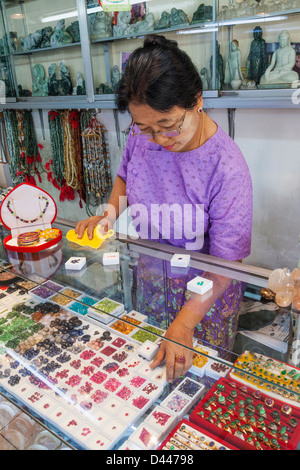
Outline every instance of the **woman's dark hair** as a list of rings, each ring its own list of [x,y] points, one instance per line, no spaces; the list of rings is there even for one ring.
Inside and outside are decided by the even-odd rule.
[[[195,66],[186,52],[179,48],[176,41],[168,40],[163,36],[153,34],[145,37],[144,45],[138,48],[132,52],[128,60],[122,77],[117,87],[116,94],[116,104],[120,112],[126,112],[130,102],[145,104],[158,111],[165,112],[176,106],[189,109],[196,105],[197,99],[203,90],[201,78]]]

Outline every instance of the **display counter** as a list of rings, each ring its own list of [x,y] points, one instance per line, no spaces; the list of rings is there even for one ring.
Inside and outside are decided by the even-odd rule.
[[[0,295],[0,377],[1,407],[6,399],[17,409],[27,415],[57,441],[57,448],[97,450],[123,449],[134,450],[269,449],[296,449],[299,441],[300,395],[298,391],[300,375],[295,363],[291,363],[289,351],[291,309],[279,307],[261,298],[261,289],[267,287],[270,271],[189,251],[190,259],[184,259],[187,253],[171,246],[122,236],[107,240],[97,249],[72,243],[65,238],[73,224],[57,218],[55,226],[63,232],[62,240],[53,247],[38,253],[23,253],[1,250]],[[194,293],[193,281],[206,279],[208,273],[229,278],[231,286],[239,286],[239,307],[235,316],[237,325],[229,325],[235,333],[230,348],[226,338],[225,324],[213,325],[210,335],[203,336],[200,328],[196,331],[193,344],[193,365],[186,374],[171,382],[166,380],[166,368],[164,363],[153,369],[150,365],[174,316],[178,296],[173,296],[175,288],[187,299]],[[32,440],[32,432],[13,445],[21,450],[31,445],[44,445],[43,434],[38,443]],[[106,253],[118,254],[116,262],[108,265],[104,263]],[[229,299],[218,307],[230,319]],[[206,321],[215,322],[212,308]],[[2,226],[2,240],[8,235]],[[233,288],[228,295],[235,296]]]

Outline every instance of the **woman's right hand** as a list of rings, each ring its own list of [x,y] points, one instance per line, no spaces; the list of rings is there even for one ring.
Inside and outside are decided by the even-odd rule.
[[[113,224],[109,218],[105,216],[92,216],[82,221],[78,222],[75,229],[75,233],[77,234],[78,240],[82,238],[85,230],[87,230],[87,235],[90,240],[93,238],[94,230],[98,224],[101,224],[102,229],[102,233],[104,234],[109,230],[113,228]]]

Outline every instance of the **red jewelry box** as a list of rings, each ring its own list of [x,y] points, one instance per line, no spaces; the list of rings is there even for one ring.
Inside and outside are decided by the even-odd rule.
[[[229,443],[225,443],[214,435],[212,434],[208,431],[184,419],[182,419],[172,431],[165,439],[159,447],[158,450],[162,450],[164,447],[170,440],[182,425],[186,425],[190,427],[196,431],[197,432],[204,434],[210,439],[215,441],[221,445],[227,447],[231,450],[238,450],[238,449]]]
[[[298,410],[285,402],[271,397],[268,394],[237,382],[223,378],[220,378],[203,398],[190,415],[190,421],[217,436],[225,442],[229,443],[242,450],[256,450],[255,444],[255,440],[259,442],[263,450],[272,450],[275,446],[270,446],[256,438],[254,439],[253,444],[245,441],[251,435],[251,431],[242,434],[245,440],[234,435],[237,430],[242,428],[233,429],[229,426],[231,432],[225,429],[225,423],[222,423],[222,428],[217,424],[218,418],[211,421],[207,419],[211,412],[221,408],[222,410],[222,417],[232,402],[236,406],[236,410],[231,410],[230,421],[238,420],[243,425],[250,422],[250,418],[246,418],[246,422],[241,418],[242,406],[240,403],[241,400],[245,402],[244,409],[246,415],[252,409],[255,422],[252,425],[252,429],[256,435],[262,432],[268,440],[269,444],[273,438],[278,442],[280,450],[295,450],[300,440],[300,416]],[[272,436],[269,426],[276,425],[274,413],[280,414],[280,422],[277,426],[277,433]],[[280,430],[285,426],[288,439],[286,443],[280,437]],[[258,418],[263,419],[267,429],[258,426]],[[265,411],[265,417],[258,412],[259,407],[263,407]],[[290,414],[286,415],[282,411],[283,406],[290,410]],[[232,401],[232,397],[231,393],[237,393],[237,397]],[[216,405],[211,402],[207,404],[210,399],[216,399]],[[292,417],[295,420],[293,426],[289,422]],[[251,401],[252,398],[252,408],[250,403],[247,404],[246,399]],[[198,415],[201,411],[202,415]]]
[[[27,232],[34,232],[38,230],[45,231],[52,229],[52,224],[57,216],[57,208],[54,199],[45,191],[33,185],[25,183],[21,183],[6,195],[0,207],[0,216],[3,224],[7,229],[11,231],[11,235],[7,236],[3,241],[4,246],[8,251],[12,251],[24,253],[28,252],[33,253],[41,251],[53,246],[61,240],[62,234],[59,229],[54,229],[57,234],[53,239],[41,239],[36,245],[19,246],[17,242],[18,236]]]

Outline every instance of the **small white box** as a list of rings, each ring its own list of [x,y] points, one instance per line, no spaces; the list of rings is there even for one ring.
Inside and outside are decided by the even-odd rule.
[[[156,449],[159,444],[161,435],[159,431],[153,428],[147,424],[142,423],[136,430],[129,438],[129,443],[134,445],[143,450],[149,450]]]
[[[174,254],[170,262],[172,267],[188,267],[188,266],[190,262],[190,255],[176,254]]]
[[[151,361],[156,355],[159,349],[159,345],[156,344],[148,340],[146,340],[139,348],[137,351],[138,355],[149,361]]]
[[[68,259],[68,260],[65,264],[65,268],[71,270],[81,270],[86,263],[86,258],[84,257],[72,257]]]
[[[213,281],[198,276],[187,283],[187,289],[192,292],[197,293],[202,295],[212,289],[213,285]]]
[[[109,252],[103,254],[103,265],[107,266],[108,265],[115,265],[119,264],[119,252]]]
[[[127,314],[131,317],[139,321],[144,322],[148,322],[148,316],[141,313],[135,310],[132,310]]]
[[[170,431],[177,423],[177,419],[178,419],[176,414],[168,411],[160,406],[156,406],[154,410],[147,417],[144,422],[145,424],[150,426],[156,430],[160,433],[160,440],[161,442]]]

